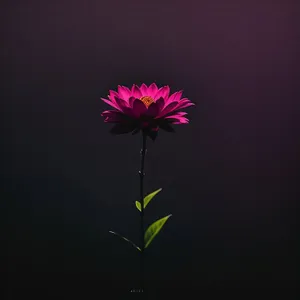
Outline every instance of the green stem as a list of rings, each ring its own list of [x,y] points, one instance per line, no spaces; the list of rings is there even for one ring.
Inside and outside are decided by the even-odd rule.
[[[142,139],[141,160],[141,168],[139,172],[140,178],[140,198],[141,208],[140,217],[141,241],[141,251],[140,272],[140,288],[142,293],[144,293],[144,252],[145,248],[144,237],[144,199],[143,180],[145,175],[144,172],[144,165],[146,150],[146,140],[147,136],[143,131],[142,135],[143,139]]]

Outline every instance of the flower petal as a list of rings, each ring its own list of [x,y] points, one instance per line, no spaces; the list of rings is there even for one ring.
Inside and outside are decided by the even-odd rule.
[[[171,111],[171,112],[165,115],[164,114],[164,118],[171,117],[182,117],[188,113],[182,112],[177,112]]]
[[[186,112],[176,112],[176,115],[183,116],[189,114]]]
[[[142,96],[148,96],[148,89],[147,85],[143,83],[140,88],[140,90],[142,94]]]
[[[167,117],[176,116],[183,116],[188,114],[185,112],[181,112],[175,111],[175,109],[173,110],[167,114],[163,116],[165,117],[169,116]]]
[[[181,98],[183,91],[183,90],[179,91],[178,91],[174,97],[174,101],[179,101]]]
[[[136,98],[134,97],[130,97],[129,99],[129,103],[130,107],[133,107],[133,103]]]
[[[113,102],[109,100],[102,98],[100,99],[109,105],[119,110],[120,110],[119,106]]]
[[[189,100],[184,100],[186,101],[183,101],[179,103],[178,104],[175,108],[174,111],[178,110],[179,109],[185,108],[191,106],[195,106],[195,103],[193,103]]]
[[[190,122],[184,122],[184,123],[179,121],[177,122],[173,122],[170,124],[178,125],[183,124],[187,124]]]
[[[108,110],[101,113],[101,116],[105,117],[104,123],[105,122],[116,123],[125,121],[126,120],[126,116],[122,113],[119,111]]]
[[[166,99],[169,97],[170,91],[170,87],[169,86],[165,86],[164,91],[162,96],[165,100]]]
[[[115,102],[115,97],[119,97],[119,94],[116,92],[112,90],[109,90],[109,99],[114,102]]]
[[[167,100],[168,104],[169,103],[173,102],[177,92],[176,92],[172,94],[171,94]]]
[[[148,92],[150,97],[154,98],[158,90],[158,88],[156,84],[154,83],[152,83],[148,88]]]
[[[179,91],[174,93],[167,99],[166,103],[168,103],[168,104],[175,101],[179,101],[183,92],[184,91]]]
[[[131,92],[127,87],[121,86],[119,84],[118,89],[118,93],[120,98],[126,101],[130,98],[131,94]]]
[[[161,97],[165,99],[167,99],[168,95],[169,97],[170,90],[169,86],[163,86],[165,87],[161,87],[156,94],[154,98],[154,100],[159,99]]]
[[[115,97],[115,101],[118,106],[119,106],[122,111],[125,106],[125,108],[130,106],[129,105],[125,100],[124,100],[117,97]]]
[[[180,99],[179,103],[180,102],[188,100],[191,101],[187,98],[184,98]]]
[[[147,107],[145,105],[141,100],[137,99],[135,99],[133,103],[133,107],[132,110],[135,116],[138,117],[142,114],[143,114],[147,111]]]
[[[178,102],[172,102],[166,106],[161,112],[158,117],[162,117],[163,116],[174,110],[174,109],[178,104]]]
[[[129,107],[129,103],[126,102],[126,101],[119,98],[115,98],[115,99],[117,103],[120,108],[120,112],[121,111],[126,115],[134,118],[135,116],[134,111],[133,113],[133,108],[131,107]]]
[[[154,103],[150,103],[152,104],[150,105],[145,113],[145,115],[153,117],[157,116],[159,112],[159,107],[157,103],[153,102]]]
[[[136,117],[132,108],[130,107],[123,107],[122,110],[126,116],[133,118],[137,118]]]
[[[142,94],[138,86],[134,84],[132,87],[132,95],[136,98],[141,98],[142,96]]]
[[[159,98],[155,103],[158,105],[159,111],[160,113],[162,111],[165,105],[165,100],[163,98]]]
[[[101,116],[107,117],[108,116],[115,113],[122,113],[114,110],[106,110],[108,111],[103,111],[101,114]]]
[[[169,116],[164,119],[167,119],[169,121],[174,124],[176,123],[177,124],[185,124],[189,123],[189,120],[187,118],[180,116]]]

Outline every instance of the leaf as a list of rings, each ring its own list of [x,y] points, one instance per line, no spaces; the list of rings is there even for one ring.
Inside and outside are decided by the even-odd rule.
[[[133,243],[133,242],[126,238],[122,236],[115,232],[111,231],[108,231],[111,233],[118,236],[128,242],[138,250],[141,251],[141,249]]]
[[[156,194],[157,194],[163,189],[161,188],[151,193],[144,197],[144,210],[148,204]],[[141,211],[141,203],[138,201],[135,202],[135,203],[138,210]]]
[[[169,215],[158,220],[149,226],[145,233],[144,238],[145,248],[147,248],[150,244],[154,238],[160,231],[168,219],[168,218],[172,216],[172,214]]]

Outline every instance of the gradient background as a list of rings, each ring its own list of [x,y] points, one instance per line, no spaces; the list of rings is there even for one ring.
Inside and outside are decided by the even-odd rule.
[[[112,298],[116,291],[123,293],[122,299],[132,299],[129,289],[137,287],[139,255],[130,245],[109,234],[107,230],[114,230],[138,242],[139,217],[134,205],[139,195],[138,191],[141,137],[128,135],[114,137],[109,134],[110,125],[103,123],[100,113],[109,107],[99,99],[120,84],[126,85],[155,82],[159,85],[170,85],[172,92],[184,88],[184,95],[198,104],[188,109],[191,124],[177,127],[177,134],[160,132],[156,142],[149,141],[145,170],[145,193],[151,192],[161,186],[163,190],[146,209],[147,223],[170,213],[174,214],[149,249],[147,256],[148,283],[154,300],[165,292],[172,293],[182,291],[186,296],[192,293],[198,298],[213,299],[203,293],[237,291],[240,295],[263,288],[269,292],[281,289],[292,292],[299,278],[297,272],[296,194],[298,189],[296,178],[299,166],[299,56],[300,50],[299,1],[224,1],[220,0],[190,1],[118,1],[114,0],[92,1],[1,1],[1,53],[3,130],[2,151],[1,209],[3,250],[1,269],[6,279],[2,290],[11,299],[18,294],[40,299],[70,299],[76,296],[86,299]]]

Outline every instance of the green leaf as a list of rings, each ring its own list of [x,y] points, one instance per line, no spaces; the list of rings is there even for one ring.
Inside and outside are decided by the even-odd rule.
[[[154,238],[160,231],[168,219],[168,218],[172,216],[172,214],[169,215],[158,220],[149,226],[145,233],[144,238],[145,248],[147,248],[150,244]]]
[[[111,231],[108,231],[111,233],[118,236],[128,242],[138,250],[141,251],[141,249],[133,243],[133,242],[126,238],[122,236],[115,232]]]
[[[144,197],[144,210],[148,204],[156,194],[157,194],[163,189],[161,188],[151,193]],[[138,210],[141,211],[141,203],[138,201],[135,202],[135,203]]]

